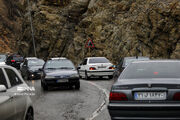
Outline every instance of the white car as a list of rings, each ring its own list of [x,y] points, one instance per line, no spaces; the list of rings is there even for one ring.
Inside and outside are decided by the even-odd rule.
[[[25,91],[25,89],[23,90],[22,88],[28,88],[28,86],[24,81],[18,71],[14,68],[10,66],[4,65],[0,65],[0,120],[33,120],[34,118],[34,114],[33,109],[32,102],[29,96],[22,93],[25,93],[27,89]]]
[[[112,80],[114,71],[115,68],[113,64],[111,63],[110,62],[107,58],[103,57],[88,57],[87,59],[86,57],[78,67],[78,69],[77,67],[80,78],[83,77],[86,79],[89,79],[91,77],[100,77],[100,78],[104,76],[108,76],[110,80],[111,78]]]

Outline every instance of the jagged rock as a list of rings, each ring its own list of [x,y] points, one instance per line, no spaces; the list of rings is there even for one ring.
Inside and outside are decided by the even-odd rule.
[[[77,64],[83,58],[87,56],[104,56],[116,63],[121,57],[139,55],[148,56],[154,58],[180,58],[180,46],[179,48],[180,40],[180,1],[178,0],[105,0],[72,0],[68,5],[61,7],[50,5],[45,5],[38,2],[34,10],[33,23],[35,31],[35,40],[36,38],[38,56],[42,57],[63,56],[70,58]],[[33,54],[32,47],[29,24],[26,17],[23,27],[23,33],[19,43],[19,51],[27,56]],[[95,44],[95,48],[91,48],[90,51],[85,47],[86,42],[90,37]],[[29,46],[27,50],[22,47],[22,42],[26,42]]]

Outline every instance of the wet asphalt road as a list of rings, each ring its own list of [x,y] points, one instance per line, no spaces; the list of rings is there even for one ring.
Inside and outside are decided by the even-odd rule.
[[[106,90],[107,95],[108,94],[112,84],[113,84],[113,80],[104,79],[100,79],[94,78],[93,79],[86,81],[88,80],[81,80],[81,86],[80,90],[73,90],[65,87],[63,88],[55,88],[51,89],[48,91],[43,91],[41,88],[40,80],[31,81],[27,81],[27,82],[30,86],[34,86],[36,90],[35,93],[36,95],[31,97],[33,102],[35,113],[35,120],[92,120],[90,119],[97,120],[110,120],[109,114],[106,107],[108,101],[106,101],[107,99],[106,95],[104,94],[103,90]],[[103,106],[103,108],[99,109],[104,101],[105,103]]]

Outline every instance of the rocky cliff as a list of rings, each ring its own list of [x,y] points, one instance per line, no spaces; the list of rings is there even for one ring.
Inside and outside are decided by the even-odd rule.
[[[21,31],[21,19],[23,15],[23,0],[0,0],[0,53],[11,52],[15,50],[16,41],[18,40],[18,35]]]
[[[71,59],[77,64],[83,58],[87,56],[105,56],[114,62],[118,61],[120,57],[139,55],[148,56],[154,58],[180,58],[180,0],[71,0],[65,5],[60,5],[48,4],[44,1],[40,1],[32,4],[33,16],[33,22],[37,51],[39,57],[65,56]],[[33,54],[29,23],[26,17],[23,22],[22,35],[18,43],[20,52],[28,56]],[[88,38],[92,39],[96,47],[89,50],[84,47]]]

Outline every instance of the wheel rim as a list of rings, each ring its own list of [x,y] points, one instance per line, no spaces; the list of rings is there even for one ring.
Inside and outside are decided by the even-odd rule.
[[[29,109],[27,115],[26,116],[26,120],[34,120],[33,113],[32,109]]]

